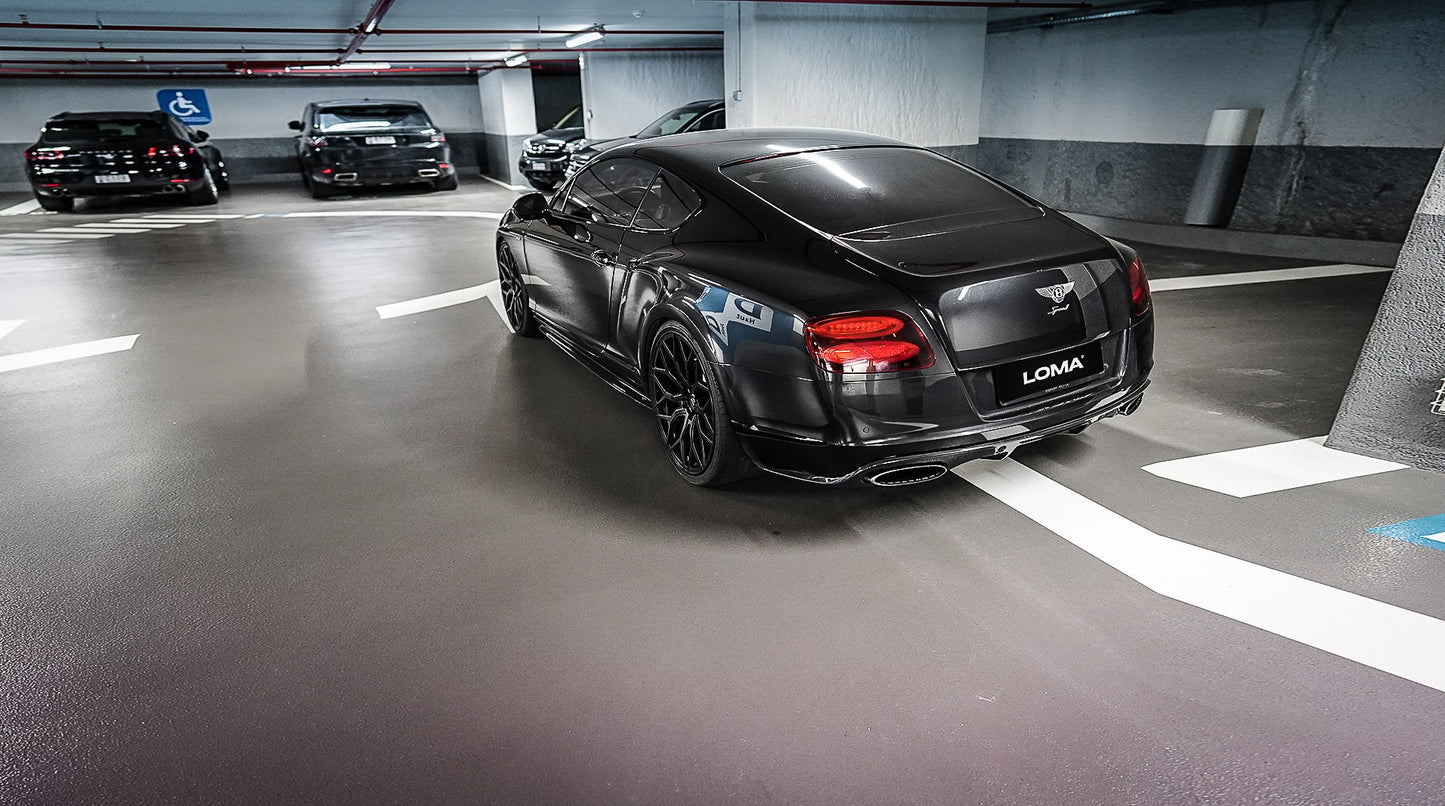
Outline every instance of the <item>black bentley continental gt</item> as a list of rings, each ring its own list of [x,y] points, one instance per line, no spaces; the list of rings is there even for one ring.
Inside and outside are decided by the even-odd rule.
[[[510,328],[522,335],[544,334],[616,387],[651,408],[676,471],[694,485],[720,485],[761,470],[826,485],[858,478],[881,486],[926,482],[971,459],[1006,457],[1019,445],[1082,429],[1103,418],[1136,410],[1152,365],[1153,320],[1147,279],[1135,251],[962,164],[905,143],[865,134],[811,129],[704,131],[658,138],[609,150],[563,185],[550,203],[540,194],[523,195],[502,219],[496,246],[500,286]]]

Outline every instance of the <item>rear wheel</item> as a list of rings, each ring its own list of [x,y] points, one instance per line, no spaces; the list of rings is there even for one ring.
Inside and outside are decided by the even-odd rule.
[[[453,191],[458,189],[459,185],[459,179],[454,173],[453,175],[441,177],[434,182],[434,189],[440,191]]]
[[[42,210],[53,212],[64,212],[73,211],[75,204],[75,199],[72,197],[58,197],[42,195],[37,193],[35,197]]]
[[[219,191],[214,177],[209,169],[203,169],[203,183],[200,187],[189,192],[188,201],[194,205],[212,205],[219,202]]]
[[[550,191],[554,188],[556,183],[553,181],[528,176],[528,182],[536,189],[540,191],[546,192]]]
[[[497,258],[500,290],[508,324],[517,335],[528,337],[537,337],[540,331],[530,309],[529,298],[524,278],[512,255],[508,244],[499,244]]]
[[[659,329],[648,350],[647,380],[649,393],[663,443],[678,473],[690,483],[700,486],[720,486],[751,475],[757,470],[743,451],[732,428],[715,370],[705,359],[686,328],[676,322],[666,322]]]
[[[335,192],[332,187],[324,183],[315,181],[308,175],[304,175],[304,182],[311,196],[316,199],[323,199],[331,197]]]

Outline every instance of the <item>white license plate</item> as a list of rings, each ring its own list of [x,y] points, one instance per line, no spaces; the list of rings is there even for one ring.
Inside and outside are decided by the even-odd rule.
[[[99,174],[94,177],[94,181],[98,184],[125,183],[131,182],[131,177],[127,174]]]
[[[393,145],[397,142],[394,136],[367,136],[364,142],[368,145]]]
[[[543,171],[548,170],[549,166],[547,162],[537,161],[533,161],[531,164],[531,169],[535,171]]]

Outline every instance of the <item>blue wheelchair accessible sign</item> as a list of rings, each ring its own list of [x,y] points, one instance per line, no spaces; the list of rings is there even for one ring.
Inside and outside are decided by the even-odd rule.
[[[212,119],[205,93],[203,89],[162,89],[157,94],[158,107],[188,125],[209,124]]]

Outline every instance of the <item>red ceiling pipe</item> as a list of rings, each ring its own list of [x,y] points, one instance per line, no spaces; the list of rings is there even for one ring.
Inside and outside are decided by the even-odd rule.
[[[749,0],[756,3],[798,3],[881,6],[904,6],[982,8],[1055,9],[1086,9],[1092,6],[1087,2],[1049,2],[1001,0],[807,0]]]
[[[358,29],[273,27],[206,26],[130,25],[119,24],[85,23],[0,22],[0,30],[12,29],[174,33],[273,34],[356,34]],[[388,29],[384,33],[397,35],[506,35],[510,36],[543,35],[569,35],[578,33],[580,29]],[[683,30],[635,29],[635,30],[606,30],[607,36],[642,35],[670,35],[687,36],[722,35],[722,30]],[[383,33],[379,29],[370,33]]]

